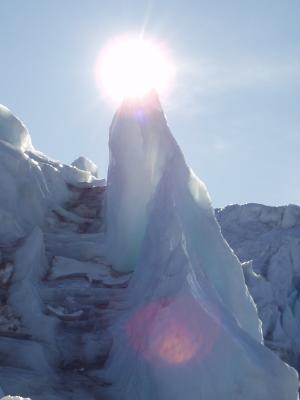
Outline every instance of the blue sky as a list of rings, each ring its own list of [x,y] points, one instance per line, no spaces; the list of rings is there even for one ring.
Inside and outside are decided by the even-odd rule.
[[[86,0],[0,0],[0,102],[13,110],[28,126],[35,147],[53,158],[69,163],[82,154],[96,162],[102,176],[106,175],[108,156],[108,129],[115,109],[99,94],[93,71],[99,51],[108,40],[123,33],[139,33],[143,29],[146,35],[163,40],[171,50],[178,69],[176,82],[171,97],[163,101],[170,127],[184,151],[188,163],[206,184],[216,207],[234,203],[257,202],[274,205],[300,202],[300,0],[213,0],[207,1],[149,0],[106,1]]]

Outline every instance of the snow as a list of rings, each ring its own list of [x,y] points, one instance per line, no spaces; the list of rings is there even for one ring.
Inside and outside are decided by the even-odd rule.
[[[223,238],[204,185],[187,166],[182,153],[168,129],[165,118],[158,101],[153,94],[149,98],[136,102],[125,102],[115,116],[110,133],[110,161],[108,177],[107,209],[106,220],[108,232],[107,257],[120,271],[134,270],[127,293],[127,308],[120,316],[112,331],[114,340],[105,375],[108,382],[113,383],[109,394],[114,399],[184,399],[223,399],[264,400],[268,398],[283,400],[297,399],[298,379],[296,372],[285,364],[263,345],[261,328],[255,306],[245,284],[241,265]]]
[[[256,204],[247,204],[241,206],[237,205],[229,206],[221,210],[216,210],[216,214],[221,226],[223,234],[240,259],[241,261],[254,260],[244,264],[244,272],[247,284],[258,308],[258,314],[262,321],[262,326],[266,345],[279,354],[282,359],[300,371],[300,348],[299,344],[300,318],[300,295],[298,282],[300,277],[300,207],[293,205],[273,207]]]
[[[90,160],[82,156],[81,156],[72,162],[72,165],[80,170],[87,171],[91,173],[94,177],[97,177],[98,175],[98,170],[97,165]]]
[[[32,150],[31,138],[25,126],[18,118],[13,115],[9,109],[4,106],[0,104],[0,140],[8,143],[12,145],[18,149],[22,151]]]
[[[9,396],[2,397],[1,400],[30,400],[29,398],[25,398],[18,396],[13,396],[7,395]]]

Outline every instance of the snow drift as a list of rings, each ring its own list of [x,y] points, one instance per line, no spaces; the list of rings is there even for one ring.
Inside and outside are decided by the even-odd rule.
[[[116,399],[162,400],[187,398],[191,400],[202,398],[209,400],[223,399],[264,400],[268,398],[279,400],[297,399],[298,381],[296,372],[278,359],[274,354],[262,345],[262,334],[256,309],[244,281],[241,265],[223,238],[204,186],[187,166],[181,151],[168,128],[157,97],[153,93],[141,101],[125,102],[115,116],[110,130],[110,160],[108,178],[107,209],[107,256],[120,271],[134,270],[127,297],[127,311],[123,313],[113,331],[114,342],[107,368],[106,377],[112,384],[111,396]]]

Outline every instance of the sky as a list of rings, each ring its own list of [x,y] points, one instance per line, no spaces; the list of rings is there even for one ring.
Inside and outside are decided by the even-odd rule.
[[[96,82],[94,70],[100,51],[110,39],[125,33],[140,34],[163,42],[168,48],[176,65],[177,73],[171,93],[162,102],[171,130],[182,148],[188,163],[200,178],[205,182],[215,207],[223,207],[229,204],[255,202],[271,205],[300,204],[300,0],[294,0],[125,0],[0,0],[0,102],[10,108],[27,126],[31,134],[34,147],[52,158],[69,163],[82,154],[97,163],[101,177],[106,177],[108,161],[108,130],[116,108],[102,94]]]

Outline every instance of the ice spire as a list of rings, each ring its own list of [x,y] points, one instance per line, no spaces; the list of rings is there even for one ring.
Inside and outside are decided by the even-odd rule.
[[[110,132],[110,160],[108,178],[107,207],[107,256],[115,267],[121,271],[135,270],[128,288],[127,306],[113,330],[114,338],[107,369],[107,378],[112,384],[112,398],[128,400],[173,400],[223,399],[264,400],[268,398],[276,400],[296,400],[298,387],[297,374],[263,346],[260,324],[254,303],[245,285],[241,265],[223,238],[205,187],[186,164],[184,157],[169,129],[157,96],[153,93],[143,99],[124,102],[114,118]]]
[[[181,152],[169,130],[159,99],[154,90],[142,99],[125,99],[120,108],[115,115],[110,130],[109,144],[110,152],[110,158],[108,174],[107,212],[108,242],[108,253],[113,264],[119,271],[130,271],[134,269],[141,247],[147,223],[149,202],[153,196],[167,161]]]

